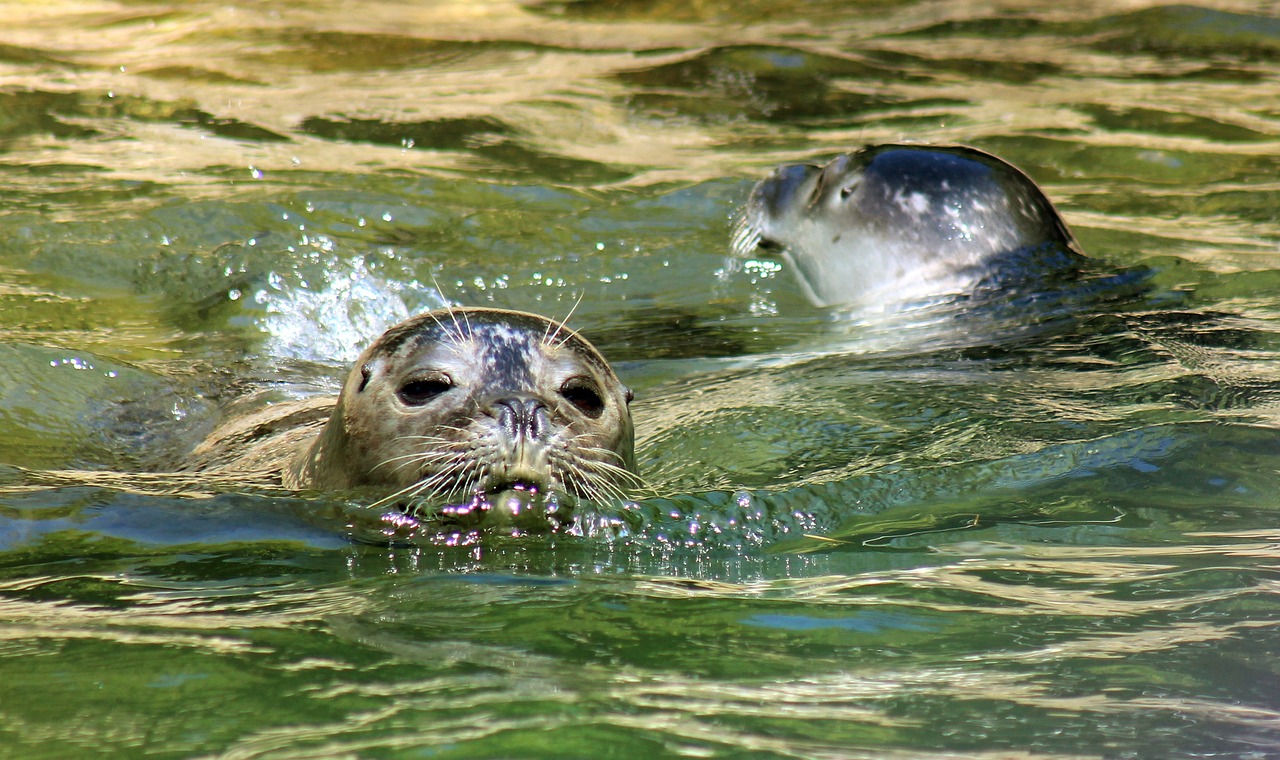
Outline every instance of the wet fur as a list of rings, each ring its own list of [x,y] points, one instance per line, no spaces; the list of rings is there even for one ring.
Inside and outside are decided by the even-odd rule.
[[[792,265],[811,300],[820,305],[901,301],[969,291],[978,285],[997,286],[1005,275],[1015,278],[1044,262],[1044,269],[1070,268],[1080,256],[1077,242],[1044,193],[1020,170],[992,155],[971,148],[881,145],[837,157],[823,166],[798,164],[779,167],[771,176],[756,185],[738,217],[733,237],[734,252],[747,256],[760,248],[779,251]]]
[[[292,490],[344,490],[372,485],[387,491],[382,503],[436,501],[473,495],[511,480],[531,479],[547,492],[600,500],[618,498],[640,482],[634,471],[634,435],[628,406],[630,394],[594,346],[561,324],[536,315],[493,309],[454,309],[429,312],[392,327],[363,352],[348,375],[339,398],[279,405],[251,418],[235,420],[216,431],[192,456],[191,469],[211,471],[245,467]],[[514,455],[510,432],[494,409],[494,402],[511,397],[526,399],[539,410],[541,444],[525,449],[519,472],[506,472]],[[406,406],[396,394],[405,381],[445,373],[457,384],[441,397],[419,407]],[[598,391],[604,406],[596,418],[585,413],[560,392],[568,382],[587,383]]]

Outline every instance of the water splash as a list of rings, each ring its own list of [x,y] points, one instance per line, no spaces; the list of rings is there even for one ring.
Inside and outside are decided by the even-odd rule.
[[[346,364],[355,360],[363,348],[390,326],[420,311],[443,307],[447,303],[438,291],[413,280],[405,282],[384,278],[371,270],[364,255],[348,259],[333,258],[323,270],[322,281],[314,284],[304,279],[296,272],[282,275],[273,271],[266,286],[255,293],[255,300],[265,307],[266,314],[258,320],[261,328],[268,336],[263,349],[268,355],[299,360]]]

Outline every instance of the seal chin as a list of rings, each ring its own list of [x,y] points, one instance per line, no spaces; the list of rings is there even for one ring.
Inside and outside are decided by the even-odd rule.
[[[545,486],[520,482],[495,482],[476,492],[469,500],[458,503],[435,506],[427,514],[405,510],[407,514],[428,518],[439,525],[457,530],[478,530],[496,528],[511,529],[524,533],[541,533],[556,532],[572,524],[575,502],[565,494],[547,491]]]
[[[474,485],[442,500],[413,498],[399,504],[398,511],[455,530],[475,530],[496,527],[528,533],[554,532],[570,522],[576,499],[562,489],[554,487],[546,449],[536,441],[523,440],[499,434],[500,443],[489,448],[489,457],[479,453],[477,460],[489,462]],[[428,474],[422,482],[429,482],[434,475]]]

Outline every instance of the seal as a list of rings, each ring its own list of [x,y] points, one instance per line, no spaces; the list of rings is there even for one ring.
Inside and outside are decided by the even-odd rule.
[[[411,514],[465,521],[519,520],[521,510],[540,512],[542,518],[572,507],[566,500],[620,498],[635,484],[634,435],[629,406],[632,396],[600,353],[582,336],[558,322],[534,314],[490,308],[455,308],[424,313],[390,328],[360,354],[325,420],[322,400],[287,404],[267,422],[261,419],[237,420],[217,431],[191,456],[196,470],[242,468],[277,473],[279,484],[290,490],[343,490],[372,487],[385,494],[376,504],[395,504]]]
[[[806,164],[782,165],[754,186],[737,219],[732,248],[741,256],[758,250],[777,251],[792,265],[810,299],[818,306],[906,301],[1004,286],[1013,281],[1042,279],[1045,275],[1074,271],[1083,257],[1071,232],[1042,190],[1018,168],[988,153],[962,145],[937,147],[885,144],[842,155],[821,166]]]

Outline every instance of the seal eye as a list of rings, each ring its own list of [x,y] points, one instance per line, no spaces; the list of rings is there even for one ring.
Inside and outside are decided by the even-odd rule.
[[[605,403],[598,391],[591,385],[580,379],[571,379],[562,386],[560,394],[580,411],[591,418],[598,418],[604,411]]]
[[[451,389],[452,383],[448,376],[442,376],[418,379],[407,382],[400,386],[396,393],[398,398],[405,404],[409,406],[422,406]]]

